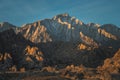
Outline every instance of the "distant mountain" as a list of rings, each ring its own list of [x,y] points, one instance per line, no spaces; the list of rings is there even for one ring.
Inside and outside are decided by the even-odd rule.
[[[10,29],[14,29],[14,31],[17,27],[7,22],[1,22],[0,25],[0,32]]]

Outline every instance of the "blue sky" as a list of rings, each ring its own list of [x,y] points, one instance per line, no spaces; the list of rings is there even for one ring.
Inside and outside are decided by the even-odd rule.
[[[120,0],[0,0],[0,22],[9,22],[15,25],[20,26],[26,23],[30,23],[33,22],[47,18],[51,18],[56,15],[58,14],[65,13],[69,13],[70,16],[74,16],[85,23],[89,23],[92,22],[100,24],[105,24],[109,23],[114,24],[120,27]]]

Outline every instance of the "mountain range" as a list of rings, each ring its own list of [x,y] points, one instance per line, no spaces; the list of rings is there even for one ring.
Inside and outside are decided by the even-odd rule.
[[[106,65],[104,62],[105,59],[113,57],[120,47],[120,28],[115,25],[111,24],[107,24],[101,25],[93,23],[90,23],[86,24],[74,17],[72,17],[68,14],[67,13],[63,14],[60,14],[55,16],[51,19],[46,19],[38,21],[32,23],[24,24],[23,26],[19,27],[18,27],[7,22],[4,22],[0,23],[0,70],[3,71],[3,70],[8,71],[12,71],[16,70],[17,71],[26,70],[41,69],[42,67],[49,66],[53,66],[57,65],[60,68],[69,65],[73,64],[76,65],[80,65],[82,64],[87,67],[95,68],[99,66]]]
[[[25,24],[21,27],[19,27],[19,28],[7,22],[4,22],[0,24],[0,31],[3,31],[10,28],[14,29],[16,33],[21,33],[24,37],[32,42],[37,43],[42,43],[58,41],[75,42],[83,42],[87,44],[90,44],[97,45],[97,43],[101,43],[110,40],[116,40],[120,39],[120,28],[112,24],[109,24],[101,25],[93,23],[85,24],[81,21],[77,19],[74,17],[72,17],[65,13],[66,14],[60,14],[55,16],[51,19],[46,19],[39,21],[27,24]]]

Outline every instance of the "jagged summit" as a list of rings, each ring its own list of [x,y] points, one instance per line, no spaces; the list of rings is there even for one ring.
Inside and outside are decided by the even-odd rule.
[[[54,20],[60,18],[70,18],[71,16],[67,13],[63,13],[65,14],[59,14],[53,17]]]
[[[63,17],[61,18],[65,17],[69,17],[71,16],[67,13],[62,13],[64,14],[59,14],[53,17],[54,18],[60,18]]]
[[[90,27],[91,26],[96,27],[100,27],[100,24],[90,23],[89,23],[86,25]]]
[[[62,24],[74,24],[72,23],[76,24],[74,23],[78,24],[82,24],[80,25],[85,24],[83,22],[78,19],[74,17],[72,17],[67,13],[63,13],[65,14],[60,14],[53,17],[52,20],[55,20]]]

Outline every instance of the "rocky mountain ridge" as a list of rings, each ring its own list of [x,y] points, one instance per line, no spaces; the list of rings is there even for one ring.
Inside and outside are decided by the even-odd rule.
[[[97,46],[102,43],[109,40],[115,40],[120,39],[120,29],[115,26],[111,25],[113,24],[108,24],[100,26],[100,25],[92,23],[88,24],[87,25],[83,23],[83,22],[79,20],[74,17],[69,16],[69,14],[62,14],[55,16],[51,19],[47,19],[32,23],[33,24],[29,24],[21,28],[20,34],[21,33],[22,33],[24,37],[35,43],[46,42],[59,41],[78,42],[76,41],[83,42],[90,45]]]
[[[102,44],[102,43],[106,43],[106,41],[113,40],[120,40],[120,28],[112,24],[108,24],[102,25],[101,26],[98,24],[93,23],[85,24],[81,21],[74,17],[72,17],[68,14],[64,13],[66,14],[60,14],[55,16],[51,19],[46,19],[32,23],[24,25],[18,29],[16,29],[14,30],[18,33],[21,33],[24,37],[32,42],[37,43],[42,43],[58,41],[73,42],[83,42],[89,45],[98,46]],[[12,25],[11,27],[13,27]]]

